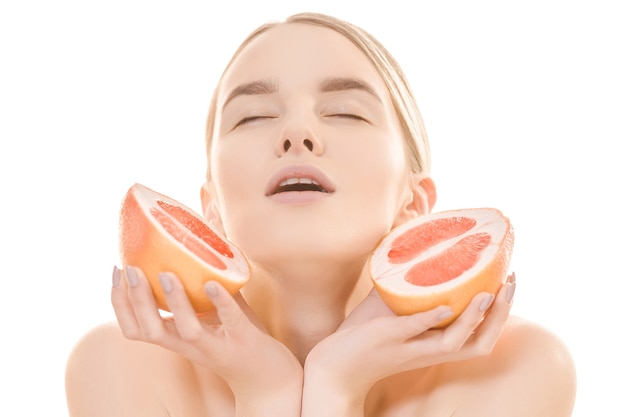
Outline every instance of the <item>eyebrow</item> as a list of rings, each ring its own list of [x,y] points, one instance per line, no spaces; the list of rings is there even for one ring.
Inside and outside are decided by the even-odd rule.
[[[346,77],[334,77],[332,78],[328,78],[323,81],[320,86],[320,91],[324,93],[329,92],[336,92],[352,90],[358,90],[363,91],[369,94],[379,101],[382,101],[371,85],[364,81],[356,78]]]
[[[320,85],[319,91],[323,93],[347,91],[352,90],[358,90],[366,92],[379,101],[382,101],[371,85],[364,81],[356,78],[346,77],[331,77],[322,81]],[[279,89],[277,80],[273,79],[262,79],[242,84],[234,88],[229,94],[225,100],[222,108],[226,107],[229,102],[238,97],[244,95],[260,95],[276,93]]]
[[[274,79],[264,79],[242,84],[233,89],[224,101],[223,108],[232,100],[239,96],[246,95],[258,95],[269,94],[278,92],[278,82]]]

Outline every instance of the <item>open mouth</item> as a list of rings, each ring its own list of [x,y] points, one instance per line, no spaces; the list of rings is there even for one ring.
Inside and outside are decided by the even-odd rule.
[[[312,179],[308,178],[290,178],[281,182],[271,195],[286,192],[296,192],[311,191],[318,192],[326,193],[330,192],[326,189],[316,181]]]
[[[292,193],[304,193],[314,195],[310,192],[325,194],[330,194],[335,191],[333,183],[330,180],[322,171],[315,167],[308,165],[306,166],[289,166],[282,169],[275,173],[269,181],[266,190],[266,195],[269,196]]]

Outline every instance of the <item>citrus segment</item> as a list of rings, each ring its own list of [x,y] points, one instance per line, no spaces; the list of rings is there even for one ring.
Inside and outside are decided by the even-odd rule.
[[[487,246],[491,239],[489,235],[484,233],[480,233],[467,236],[442,252],[414,265],[406,274],[405,279],[412,284],[426,286],[439,284],[457,277],[477,263],[480,256],[480,252]]]
[[[150,213],[154,218],[165,230],[173,238],[184,245],[188,249],[197,256],[206,262],[219,269],[226,270],[226,265],[210,250],[197,239],[193,234],[193,230],[190,228],[186,228],[187,225],[179,223],[174,219],[168,216],[164,213],[155,208],[151,208]]]
[[[491,208],[479,208],[447,211],[422,216],[395,228],[386,235],[372,253],[369,262],[369,271],[376,288],[381,297],[396,314],[405,315],[429,310],[440,305],[446,305],[452,308],[454,314],[437,327],[443,327],[453,321],[469,304],[474,296],[481,292],[496,293],[506,278],[513,250],[514,234],[509,220],[499,210]]]
[[[233,254],[228,244],[222,239],[203,221],[180,206],[175,206],[160,200],[156,202],[163,210],[177,221],[185,228],[189,230],[193,235],[199,238],[223,255],[232,258]]]
[[[434,245],[443,241],[462,234],[474,227],[476,223],[475,219],[459,217],[435,219],[410,229],[395,239],[388,254],[390,262],[395,263],[403,263],[413,258],[425,250]]]
[[[120,213],[120,252],[122,264],[141,268],[151,285],[158,308],[169,311],[158,277],[160,272],[173,272],[180,279],[192,305],[197,312],[205,312],[213,308],[211,303],[203,288],[206,282],[212,280],[219,281],[232,295],[247,282],[249,275],[249,267],[245,258],[238,248],[210,227],[206,221],[191,209],[171,198],[139,184],[134,184],[125,195]]]

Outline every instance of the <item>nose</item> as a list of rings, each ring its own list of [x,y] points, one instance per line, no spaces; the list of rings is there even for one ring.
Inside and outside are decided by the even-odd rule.
[[[320,156],[323,152],[323,147],[322,142],[318,140],[312,135],[308,135],[304,136],[284,136],[278,141],[276,149],[276,155],[280,157],[289,154],[295,154],[297,155],[305,152],[309,152],[316,156]]]
[[[301,126],[299,127],[293,127],[286,126],[276,143],[275,150],[277,156],[281,157],[287,154],[292,154],[296,155],[308,152],[316,156],[320,156],[324,151],[324,147],[322,141],[314,134],[312,130]]]
[[[302,143],[309,151],[313,152],[313,148],[314,148],[313,142],[309,139],[303,139]],[[283,148],[284,152],[287,152],[292,146],[292,144],[290,139],[285,139],[283,143]]]

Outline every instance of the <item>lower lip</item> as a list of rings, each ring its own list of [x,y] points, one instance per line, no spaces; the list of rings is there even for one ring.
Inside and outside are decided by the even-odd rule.
[[[287,204],[308,204],[320,201],[325,199],[329,197],[332,193],[326,193],[314,191],[292,191],[275,194],[270,196],[270,199],[278,203]]]

